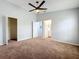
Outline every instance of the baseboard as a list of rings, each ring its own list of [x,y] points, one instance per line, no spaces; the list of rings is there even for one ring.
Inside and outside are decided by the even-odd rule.
[[[0,45],[4,45],[5,44],[1,44],[0,42]]]
[[[79,46],[79,44],[68,42],[56,40],[54,38],[54,42],[55,41],[68,44],[72,45]]]
[[[31,39],[33,38],[27,38],[18,40],[16,41],[22,41]]]

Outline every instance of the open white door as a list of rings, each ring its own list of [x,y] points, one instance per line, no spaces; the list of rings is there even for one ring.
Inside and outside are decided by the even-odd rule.
[[[9,20],[8,22],[9,18],[4,16],[3,19],[2,23],[3,29],[3,44],[8,44],[8,40],[10,39],[9,28]],[[13,25],[14,25],[14,24],[13,23]],[[15,35],[15,34],[14,33],[14,35]]]
[[[42,21],[36,22],[35,20],[33,23],[33,38],[40,37],[42,36]]]
[[[3,18],[2,22],[3,30],[3,44],[8,44],[8,40],[9,38],[7,34],[8,32],[8,27],[7,29],[8,25],[8,17],[3,16],[2,20]]]
[[[44,38],[48,38],[52,36],[51,33],[52,33],[51,30],[51,20],[45,20],[43,26],[44,24],[43,28],[43,32]]]

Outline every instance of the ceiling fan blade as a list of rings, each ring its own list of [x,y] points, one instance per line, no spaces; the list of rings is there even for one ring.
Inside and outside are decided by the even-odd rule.
[[[29,4],[29,5],[35,8],[38,8],[30,3]]]
[[[28,11],[31,12],[37,9],[33,9],[33,10]]]
[[[39,10],[47,10],[47,8],[39,8]]]
[[[43,2],[37,7],[40,8],[45,2],[46,1],[41,1]]]

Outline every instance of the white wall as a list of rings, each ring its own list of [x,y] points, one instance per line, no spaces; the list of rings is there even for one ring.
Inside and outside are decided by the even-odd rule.
[[[52,19],[52,37],[56,39],[55,40],[62,42],[74,44],[79,44],[79,40],[78,36],[79,38],[78,31],[79,33],[78,28],[78,22],[79,24],[78,19],[79,21],[78,16],[78,11],[77,13],[78,9],[76,8],[74,9],[64,10],[60,11],[47,13],[38,15],[37,18],[39,20],[45,20]]]
[[[28,39],[32,37],[32,31],[31,27],[32,29],[31,25],[32,26],[31,22],[33,21],[31,20],[36,20],[35,14],[30,13],[29,14],[28,9],[26,6],[27,10],[26,11],[15,5],[13,5],[5,0],[0,0],[0,44],[4,44],[3,43],[4,40],[2,40],[6,38],[4,36],[6,35],[2,35],[5,33],[3,27],[5,23],[4,22],[5,21],[2,21],[4,16],[7,17],[13,17],[18,19],[18,41],[25,40],[23,39]],[[3,26],[2,24],[3,23]]]
[[[78,28],[78,40],[79,38],[79,8],[77,9],[78,13],[77,11],[78,17],[78,22],[77,20]]]
[[[2,18],[0,14],[0,45],[4,44],[3,43],[3,39],[2,41],[3,37],[3,35],[2,30],[3,32],[2,27],[2,19],[1,21]]]

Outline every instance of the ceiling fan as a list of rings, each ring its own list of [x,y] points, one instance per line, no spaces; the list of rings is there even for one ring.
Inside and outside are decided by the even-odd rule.
[[[31,10],[29,10],[29,12],[36,11],[39,13],[39,11],[44,11],[48,9],[46,8],[41,8],[41,6],[46,2],[43,0],[39,6],[34,6],[33,4],[29,3],[30,7],[31,6],[35,8]],[[37,5],[39,2],[40,1],[36,1]]]

